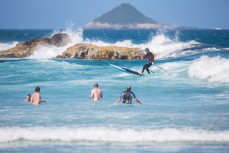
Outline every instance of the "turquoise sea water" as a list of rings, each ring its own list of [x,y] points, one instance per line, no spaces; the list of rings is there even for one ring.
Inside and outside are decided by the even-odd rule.
[[[167,32],[147,31],[75,31],[63,30],[70,35],[73,42],[88,42],[101,45],[136,46],[143,48],[148,47],[158,55],[154,63],[170,73],[165,72],[154,66],[150,67],[153,72],[142,77],[124,73],[108,65],[110,63],[140,71],[145,60],[130,61],[112,60],[113,61],[62,59],[55,59],[48,53],[59,52],[62,48],[53,47],[38,49],[35,55],[25,59],[0,59],[0,152],[111,152],[176,152],[189,153],[198,152],[227,153],[229,149],[229,59],[228,31],[171,31]],[[8,31],[8,35],[3,36],[6,31],[2,30],[0,39],[2,50],[14,46],[14,42],[20,42],[26,40],[25,31]],[[134,102],[132,105],[112,105],[125,89],[127,85],[131,85],[133,91],[143,105]],[[41,97],[48,102],[37,106],[33,106],[23,101],[28,93],[33,93],[35,86],[41,87]],[[88,98],[95,82],[98,82],[104,96],[100,102],[94,102]],[[32,37],[49,36],[57,31],[49,31],[30,31]],[[13,36],[20,35],[20,39]]]

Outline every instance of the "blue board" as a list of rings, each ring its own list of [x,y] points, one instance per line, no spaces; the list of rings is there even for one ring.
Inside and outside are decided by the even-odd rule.
[[[143,75],[139,73],[139,72],[131,70],[127,68],[114,65],[109,63],[109,65],[123,72],[128,73],[134,74],[137,75],[141,76]]]

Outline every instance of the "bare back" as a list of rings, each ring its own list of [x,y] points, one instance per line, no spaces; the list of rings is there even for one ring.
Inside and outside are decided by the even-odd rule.
[[[36,92],[34,92],[31,97],[31,103],[34,105],[39,105],[41,100],[40,95],[40,93]]]
[[[102,98],[102,91],[98,88],[94,88],[93,90],[92,88],[91,96],[89,96],[95,100],[93,101],[97,101],[101,99],[99,98]]]

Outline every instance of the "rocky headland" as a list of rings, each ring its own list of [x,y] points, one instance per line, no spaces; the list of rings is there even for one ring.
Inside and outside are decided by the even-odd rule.
[[[83,59],[99,59],[97,60],[114,59],[126,60],[141,59],[143,56],[143,52],[138,48],[121,47],[115,46],[98,46],[93,44],[79,43],[80,44],[75,44],[72,46],[63,51],[62,55],[57,55],[56,58],[62,58]],[[38,38],[27,41],[26,42],[17,44],[16,46],[7,50],[1,51],[0,52],[0,57],[3,58],[23,58],[28,57],[34,53],[38,47],[47,46],[54,46],[59,47],[64,46],[71,42],[71,41],[68,35],[64,33],[58,33],[60,34],[56,34],[50,38]]]

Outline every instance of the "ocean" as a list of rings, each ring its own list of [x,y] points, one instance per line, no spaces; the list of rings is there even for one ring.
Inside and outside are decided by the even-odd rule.
[[[94,152],[103,153],[114,153],[118,152],[135,153],[229,153],[229,30],[179,30],[175,31],[163,30],[95,30],[70,29],[52,30],[0,30],[0,50],[5,50],[14,46],[18,43],[40,37],[50,37],[59,32],[66,32],[70,37],[72,42],[63,47],[45,46],[38,49],[28,58],[0,58],[0,152],[9,153],[41,152],[54,153],[71,152],[88,153]],[[139,71],[147,60],[95,60],[61,59],[55,58],[57,54],[62,54],[64,50],[76,43],[90,43],[102,46],[112,45],[114,46],[148,48],[156,55],[155,66],[150,66],[151,74],[140,76],[125,73],[111,67],[109,63]],[[140,105],[134,101],[132,105],[125,105],[121,103],[117,105],[113,104],[129,84],[136,97],[144,104]],[[36,107],[23,101],[28,93],[32,94],[36,86],[41,87],[41,98],[47,101]],[[89,96],[95,82],[97,82],[104,95],[101,101],[97,102],[91,100]]]

